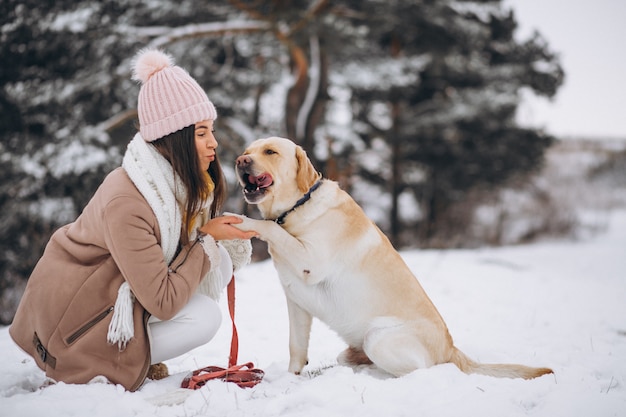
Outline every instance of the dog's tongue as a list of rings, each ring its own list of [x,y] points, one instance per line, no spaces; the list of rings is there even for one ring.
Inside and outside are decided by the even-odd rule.
[[[272,179],[271,175],[265,173],[258,176],[249,175],[248,180],[250,183],[255,185],[260,188],[264,188],[267,187],[272,184],[273,179]]]

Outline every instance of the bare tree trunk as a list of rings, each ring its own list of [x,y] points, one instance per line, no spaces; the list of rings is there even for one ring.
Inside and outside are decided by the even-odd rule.
[[[319,166],[314,154],[315,140],[314,136],[315,130],[322,120],[324,116],[327,97],[326,91],[328,83],[328,78],[327,62],[317,36],[311,36],[309,44],[310,56],[310,64],[302,48],[295,46],[291,46],[291,56],[294,69],[294,82],[287,94],[285,117],[287,135],[301,145],[311,158],[314,165]]]
[[[285,121],[286,133],[288,137],[298,142],[296,125],[299,111],[305,97],[308,85],[308,62],[304,50],[299,46],[292,43],[289,47],[289,51],[294,74],[294,81],[287,93],[285,105]]]
[[[401,145],[399,136],[401,104],[396,101],[392,101],[391,106],[392,123],[391,132],[391,138],[388,138],[388,141],[391,145],[391,182],[390,186],[391,192],[390,231],[390,241],[396,248],[399,244],[400,225],[399,212],[399,196],[402,190],[401,165],[402,156],[401,155]],[[399,42],[398,37],[394,35],[392,42],[391,54],[393,58],[397,58],[400,54],[401,50],[401,46]]]
[[[287,92],[285,104],[285,123],[286,135],[301,145],[317,165],[313,151],[315,146],[314,135],[315,129],[323,117],[326,99],[327,77],[327,63],[319,43],[318,35],[311,35],[309,39],[310,63],[303,47],[296,42],[296,34],[304,29],[321,14],[325,12],[331,4],[330,0],[317,0],[312,3],[303,16],[287,28],[281,28],[282,21],[276,16],[263,14],[257,7],[264,2],[250,4],[239,0],[229,0],[235,7],[245,12],[261,24],[266,21],[277,39],[288,49],[291,67],[294,75],[294,82]],[[272,2],[273,7],[283,12],[290,9],[289,3]],[[248,29],[236,27],[241,31]]]
[[[395,246],[399,245],[400,224],[399,213],[399,197],[402,185],[401,170],[401,145],[398,137],[400,106],[398,103],[392,103],[392,125],[390,142],[391,144],[391,185],[390,183],[391,195],[390,226],[390,241]]]

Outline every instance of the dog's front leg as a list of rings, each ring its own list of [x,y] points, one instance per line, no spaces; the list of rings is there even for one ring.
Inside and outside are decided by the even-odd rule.
[[[308,350],[309,340],[312,322],[312,316],[293,301],[287,298],[287,303],[289,319],[289,339],[290,361],[288,371],[294,373],[299,374],[308,362]]]
[[[273,221],[252,219],[242,215],[230,213],[225,214],[242,218],[242,223],[232,225],[237,228],[244,231],[255,231],[259,234],[259,238],[267,242],[273,257],[276,255],[289,267],[294,275],[300,278],[308,285],[315,285],[324,279],[328,272],[325,267],[326,263],[311,261],[325,258],[318,252],[324,248],[315,248],[305,245],[299,240]]]

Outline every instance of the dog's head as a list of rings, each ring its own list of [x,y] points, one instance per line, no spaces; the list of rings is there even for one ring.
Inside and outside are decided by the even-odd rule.
[[[290,208],[319,179],[319,175],[308,158],[305,151],[289,139],[274,137],[256,140],[247,147],[243,154],[236,159],[236,169],[239,182],[243,189],[244,197],[249,204],[257,204],[264,217],[270,216]]]

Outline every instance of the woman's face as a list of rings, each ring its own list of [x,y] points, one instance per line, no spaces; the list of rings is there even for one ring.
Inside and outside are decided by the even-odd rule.
[[[215,160],[216,150],[218,144],[213,134],[213,120],[205,120],[195,124],[195,143],[200,165],[203,171],[208,170],[210,163]]]

